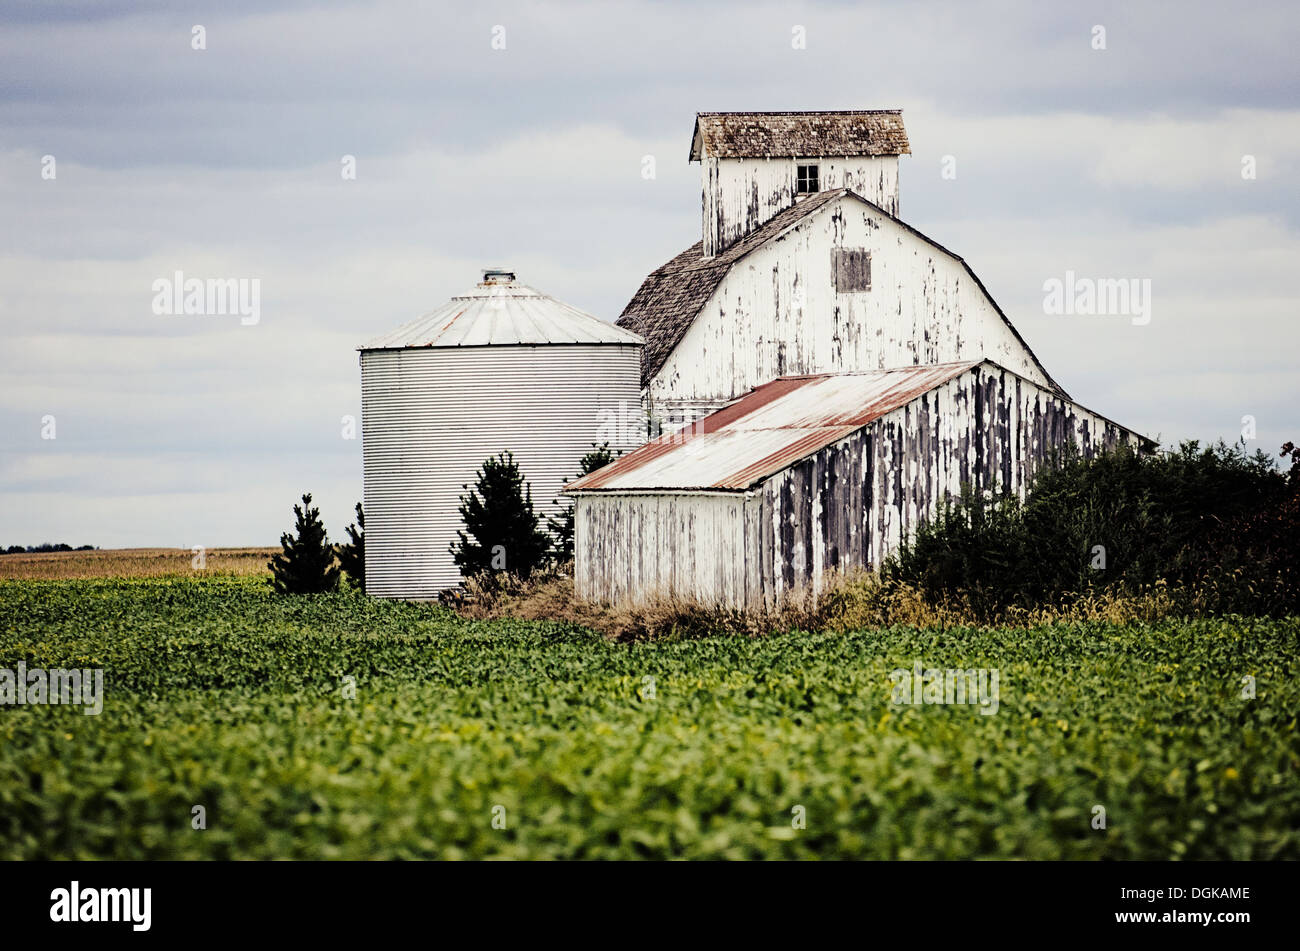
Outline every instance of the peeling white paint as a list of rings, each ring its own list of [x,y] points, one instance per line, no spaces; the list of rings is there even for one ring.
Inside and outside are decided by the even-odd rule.
[[[702,160],[702,213],[703,253],[707,258],[716,255],[796,202],[797,170],[798,165],[818,165],[819,192],[848,188],[897,216],[899,206],[898,183],[899,156],[890,155],[866,157],[745,158],[735,159],[706,156]]]
[[[959,258],[939,249],[902,224],[846,194],[735,263],[648,387],[648,398],[657,413],[682,417],[701,406],[716,408],[777,377],[785,375],[868,370],[988,358],[1047,387],[1051,380]],[[869,250],[873,285],[868,292],[836,293],[832,258],[837,248]]]

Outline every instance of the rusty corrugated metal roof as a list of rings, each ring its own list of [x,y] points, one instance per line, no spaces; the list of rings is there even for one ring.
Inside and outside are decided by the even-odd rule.
[[[961,374],[978,366],[981,360],[868,372],[784,377],[754,389],[748,395],[680,432],[660,437],[594,473],[569,484],[565,491],[676,489],[744,490]]]
[[[440,307],[391,332],[375,338],[358,348],[363,351],[388,349],[487,346],[491,345],[612,344],[639,345],[645,343],[639,335],[598,318],[516,281],[512,271],[488,270],[484,280],[466,293],[453,298]]]

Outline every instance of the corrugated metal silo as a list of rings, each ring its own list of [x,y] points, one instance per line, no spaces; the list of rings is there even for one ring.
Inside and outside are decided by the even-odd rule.
[[[381,597],[431,598],[462,580],[448,550],[461,526],[459,497],[485,459],[507,449],[512,452],[530,486],[538,514],[554,514],[562,482],[575,475],[582,455],[601,441],[626,451],[640,443],[640,337],[521,284],[507,271],[486,271],[483,282],[434,311],[360,347],[367,591]]]

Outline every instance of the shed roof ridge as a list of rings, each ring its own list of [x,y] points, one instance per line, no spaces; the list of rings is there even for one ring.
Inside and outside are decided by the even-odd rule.
[[[827,377],[846,377],[910,371],[922,367],[938,368],[943,367],[971,367],[987,362],[1000,366],[988,358],[962,360],[943,361],[921,364],[902,364],[872,369],[832,371],[825,371],[803,374],[788,374],[777,377],[772,381],[820,378]]]
[[[940,364],[929,364],[856,374],[833,373],[793,378],[779,378],[756,387],[738,400],[679,432],[667,434],[647,443],[605,467],[566,486],[562,492],[601,491],[601,482],[636,471],[696,439],[735,434],[738,438],[760,432],[792,431],[806,433],[783,451],[773,452],[734,471],[725,480],[706,486],[680,488],[746,489],[773,474],[772,466],[779,460],[783,469],[812,455],[975,368],[991,361],[980,360]],[[909,371],[917,379],[912,386],[893,384],[874,395],[872,405],[859,419],[829,418],[822,425],[731,428],[745,418],[781,402],[807,385],[829,378],[838,379],[853,376],[888,376]],[[803,381],[802,385],[781,387],[779,383]],[[789,451],[798,447],[797,456]]]

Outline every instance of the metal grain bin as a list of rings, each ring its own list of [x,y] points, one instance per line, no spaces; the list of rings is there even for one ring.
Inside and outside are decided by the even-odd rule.
[[[448,548],[462,527],[458,499],[486,458],[509,449],[531,487],[535,509],[543,516],[557,512],[559,488],[576,474],[580,459],[596,442],[627,451],[640,443],[640,337],[516,282],[513,272],[488,270],[480,284],[434,311],[360,347],[367,590],[372,596],[429,599],[462,580]]]

